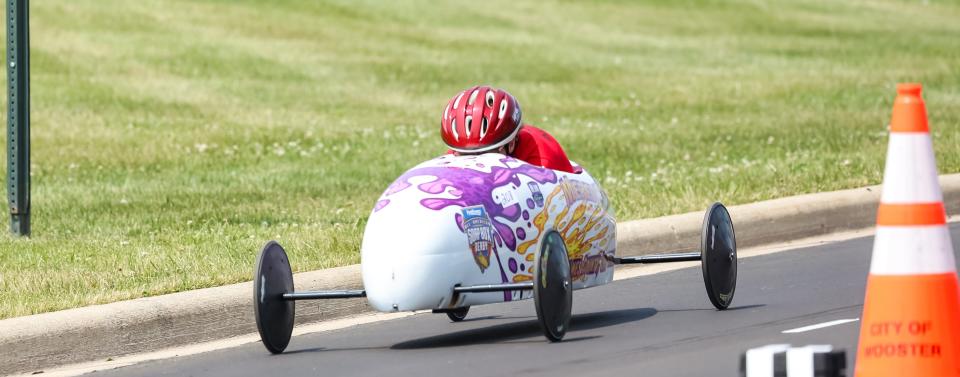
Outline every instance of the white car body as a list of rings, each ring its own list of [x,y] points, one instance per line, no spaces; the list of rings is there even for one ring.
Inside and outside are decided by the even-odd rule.
[[[533,261],[543,235],[550,230],[558,231],[566,244],[575,290],[605,284],[612,280],[616,243],[616,225],[605,194],[594,179],[585,171],[570,173],[544,169],[504,155],[490,153],[477,156],[444,155],[416,166],[402,175],[379,198],[368,220],[361,247],[362,277],[369,303],[382,312],[454,308],[531,298],[530,290],[482,293],[454,293],[453,287],[527,282],[533,279]]]

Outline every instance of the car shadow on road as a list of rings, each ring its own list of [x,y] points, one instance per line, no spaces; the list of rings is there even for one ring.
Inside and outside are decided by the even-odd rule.
[[[476,321],[495,320],[499,320],[522,319],[526,319],[537,318],[534,316],[511,316],[491,315],[486,316],[476,317],[468,317],[460,322],[467,323]]]
[[[705,308],[675,309],[658,309],[658,312],[677,312],[700,311],[719,311],[713,307]],[[741,310],[758,308],[765,307],[765,304],[754,304],[752,305],[746,305],[729,307],[723,311],[736,311]]]
[[[540,336],[542,332],[536,319],[470,329],[406,341],[392,345],[390,349],[419,349],[464,346],[482,344],[513,342],[523,339]],[[571,320],[570,328],[574,331],[595,329],[629,322],[638,321],[655,315],[658,310],[651,308],[615,310],[574,315]],[[586,336],[577,338],[567,338],[563,342],[569,342],[599,338],[599,336]],[[545,341],[541,339],[532,339],[528,341],[538,342]]]

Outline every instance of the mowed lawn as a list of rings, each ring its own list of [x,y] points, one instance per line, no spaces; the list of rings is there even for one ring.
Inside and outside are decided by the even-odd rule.
[[[437,132],[442,108],[457,91],[479,82],[507,88],[520,99],[526,121],[552,131],[570,154],[603,182],[622,221],[704,209],[714,199],[733,204],[880,183],[887,138],[886,127],[897,81],[922,81],[941,173],[960,172],[960,3],[947,1],[826,0],[740,1],[492,1],[484,3],[419,1],[105,0],[48,0],[31,2],[33,235],[29,240],[0,235],[0,318],[251,280],[255,254],[267,239],[278,239],[291,254],[293,266],[301,271],[359,262],[360,239],[367,215],[384,187],[408,168],[445,150]]]

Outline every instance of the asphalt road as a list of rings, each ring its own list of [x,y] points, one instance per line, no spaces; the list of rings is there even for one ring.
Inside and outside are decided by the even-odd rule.
[[[706,297],[699,267],[618,281],[609,285],[575,292],[572,328],[562,343],[549,344],[539,332],[532,300],[472,308],[465,322],[452,323],[442,314],[425,314],[293,338],[286,354],[271,355],[257,343],[190,356],[154,361],[94,374],[100,376],[383,376],[600,376],[736,376],[740,355],[745,349],[773,343],[808,344],[828,344],[847,349],[849,365],[853,365],[860,321],[799,333],[783,334],[784,330],[841,319],[860,318],[872,243],[872,236],[814,247],[740,259],[737,291],[730,310],[715,311]],[[955,251],[960,250],[960,223],[950,225]]]

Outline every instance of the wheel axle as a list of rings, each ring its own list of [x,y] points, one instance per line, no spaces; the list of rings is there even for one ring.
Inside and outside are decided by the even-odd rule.
[[[521,290],[533,290],[533,282],[525,282],[523,283],[512,283],[489,285],[465,286],[457,286],[453,288],[454,293],[470,293],[493,292],[497,292]]]
[[[366,297],[366,292],[363,290],[342,290],[338,291],[316,291],[298,292],[284,293],[281,297],[285,300],[293,301],[300,300],[331,299],[354,298],[359,298]]]
[[[689,252],[687,253],[678,253],[664,254],[644,255],[631,257],[615,258],[615,263],[620,264],[643,264],[664,263],[688,261],[701,261],[701,252]]]

